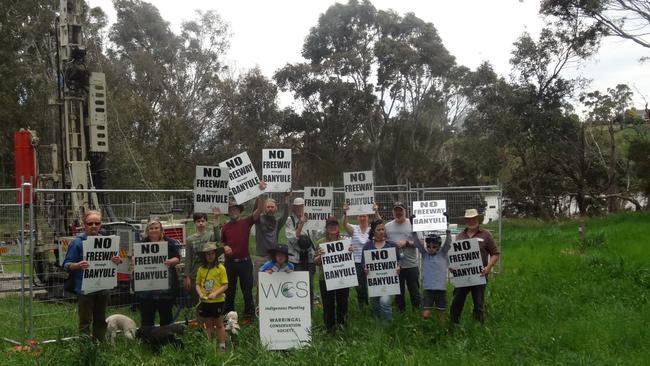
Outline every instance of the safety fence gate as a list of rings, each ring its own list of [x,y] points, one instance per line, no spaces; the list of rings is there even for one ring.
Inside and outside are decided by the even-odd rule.
[[[28,256],[24,255],[28,252],[29,228],[26,224],[29,218],[25,216],[29,214],[24,205],[19,204],[20,198],[24,196],[24,190],[29,188],[29,183],[18,189],[0,189],[0,318],[3,324],[3,332],[0,337],[9,341],[21,341],[25,339],[25,330],[29,321],[26,309],[28,298],[25,292],[28,287],[29,275],[25,276],[23,274],[28,272]]]
[[[165,234],[184,244],[186,239],[194,230],[191,220],[193,208],[193,192],[189,190],[87,190],[35,189],[30,193],[25,193],[31,186],[27,182],[20,189],[0,189],[0,314],[4,323],[0,337],[7,341],[20,343],[27,339],[57,339],[77,334],[78,320],[74,295],[63,290],[66,274],[62,266],[68,244],[74,237],[79,226],[80,212],[71,202],[84,202],[92,209],[101,209],[103,216],[102,234],[120,236],[120,254],[126,258],[134,242],[138,241],[145,223],[153,217],[162,221]],[[414,200],[446,200],[450,222],[461,228],[464,209],[477,208],[484,216],[484,222],[494,234],[497,243],[501,241],[501,212],[502,192],[499,186],[413,188],[408,185],[375,186],[375,200],[384,219],[391,220],[393,203],[400,200],[412,209]],[[137,320],[137,302],[129,281],[129,265],[117,270],[123,274],[118,278],[118,287],[110,292],[109,314],[115,312],[124,313]],[[344,193],[342,188],[335,186],[333,209],[335,215],[340,218],[343,212]],[[189,307],[182,306],[187,299],[184,293],[179,293],[179,320],[191,315]],[[31,204],[22,205],[18,197],[31,196]],[[283,194],[271,194],[279,202],[283,202]],[[253,200],[246,204],[247,213],[253,210]],[[303,191],[294,191],[294,197],[303,195]]]

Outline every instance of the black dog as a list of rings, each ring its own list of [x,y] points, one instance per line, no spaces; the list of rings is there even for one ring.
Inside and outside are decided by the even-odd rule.
[[[138,329],[135,336],[140,339],[151,348],[154,353],[159,353],[162,347],[162,346],[170,344],[179,347],[183,346],[182,341],[176,337],[182,335],[185,329],[185,325],[179,324],[169,324],[171,325],[159,326],[145,326]]]

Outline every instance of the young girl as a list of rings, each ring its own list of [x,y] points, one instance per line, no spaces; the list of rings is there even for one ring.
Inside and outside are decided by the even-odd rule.
[[[201,266],[197,269],[196,286],[196,291],[200,299],[199,310],[199,316],[203,320],[209,339],[213,339],[217,335],[219,342],[219,350],[224,352],[226,348],[225,339],[225,330],[222,317],[225,298],[224,294],[228,286],[228,280],[225,267],[219,263],[218,256],[222,253],[218,253],[218,249],[214,243],[209,243],[202,249]],[[224,250],[220,248],[221,252]]]
[[[260,268],[259,272],[265,272],[269,273],[278,272],[291,272],[295,269],[292,263],[288,261],[288,256],[290,255],[288,252],[288,247],[284,245],[278,245],[277,247],[269,250],[269,256],[271,259],[266,261]]]
[[[414,232],[415,244],[422,256],[422,270],[424,294],[423,295],[423,311],[422,315],[423,319],[428,320],[431,316],[433,306],[435,305],[436,311],[436,319],[439,325],[443,324],[445,310],[447,305],[446,296],[446,281],[449,264],[447,255],[451,245],[451,235],[449,230],[447,230],[445,243],[441,247],[442,241],[441,237],[435,234],[431,234],[425,238],[426,248],[422,245],[416,233]]]

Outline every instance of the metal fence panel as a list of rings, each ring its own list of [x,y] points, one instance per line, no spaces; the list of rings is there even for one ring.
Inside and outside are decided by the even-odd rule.
[[[63,291],[63,285],[67,275],[62,266],[68,244],[79,231],[81,213],[67,203],[66,194],[92,194],[99,191],[98,196],[103,217],[102,235],[120,235],[120,251],[124,264],[118,268],[118,287],[110,291],[109,312],[130,310],[129,316],[137,319],[137,299],[132,289],[128,265],[132,251],[133,244],[141,239],[141,231],[147,221],[154,217],[162,221],[165,234],[184,244],[187,235],[186,222],[191,220],[193,206],[191,190],[164,191],[160,190],[137,191],[119,190],[76,190],[34,189],[35,203],[32,207],[33,226],[32,237],[33,247],[31,259],[33,280],[29,282],[29,289],[33,296],[29,304],[30,317],[29,336],[38,339],[54,336],[67,336],[75,334],[78,321],[78,316],[75,303],[76,295]],[[179,293],[178,301],[183,304],[187,299],[184,293]]]
[[[26,262],[25,251],[24,206],[18,203],[23,191],[22,189],[0,189],[0,297],[3,305],[0,309],[0,319],[8,324],[9,333],[1,336],[21,343],[26,337],[25,329],[27,321],[25,310],[25,280],[29,280],[21,274],[25,271]]]

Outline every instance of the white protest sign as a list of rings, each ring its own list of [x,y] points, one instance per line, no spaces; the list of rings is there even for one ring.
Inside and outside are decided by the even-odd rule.
[[[413,220],[413,231],[417,232],[428,231],[445,231],[447,228],[447,218],[444,214],[446,211],[446,200],[434,200],[430,201],[413,201],[413,214],[415,217]]]
[[[133,275],[135,292],[155,290],[165,290],[169,289],[168,267],[164,263],[168,258],[168,247],[167,242],[151,242],[135,243],[133,248],[134,256],[134,271]]]
[[[83,272],[81,291],[85,294],[111,289],[117,286],[117,266],[111,259],[119,254],[119,244],[120,236],[114,236],[89,236],[83,243],[83,258],[87,261],[89,266]]]
[[[303,227],[303,230],[324,230],[326,218],[332,215],[333,197],[333,187],[304,187],[304,201],[305,199],[304,213],[307,220]]]
[[[386,249],[366,250],[363,251],[365,264],[369,271],[367,275],[368,293],[368,297],[377,297],[387,295],[393,295],[400,294],[399,279],[397,271],[397,257],[395,248],[384,248]]]
[[[264,272],[259,272],[259,324],[260,338],[263,345],[271,350],[281,350],[301,347],[310,343],[311,323],[311,317],[309,283],[309,271],[295,271],[290,273],[276,272],[271,274]]]
[[[358,282],[353,253],[350,249],[351,243],[350,239],[344,239],[339,241],[329,242],[320,244],[320,248],[326,252],[321,257],[323,274],[326,282],[326,287],[328,291],[358,286]]]
[[[479,276],[483,268],[483,263],[481,257],[478,237],[471,239],[465,239],[453,242],[448,254],[452,277],[451,281],[454,287],[465,287],[486,284],[485,276]]]
[[[266,192],[286,192],[291,190],[292,166],[292,153],[291,149],[263,149],[262,155],[262,179],[267,183]]]
[[[222,214],[228,212],[229,184],[229,168],[225,167],[203,166],[196,166],[194,186],[194,213],[211,213],[213,208],[218,208]]]
[[[239,204],[243,203],[260,195],[262,192],[259,187],[259,178],[249,157],[246,151],[219,164],[220,167],[229,167],[229,188],[234,197],[235,201]]]
[[[343,173],[344,187],[345,201],[349,206],[348,215],[352,215],[373,214],[374,196],[374,180],[372,171],[362,171],[358,172],[349,172]]]

